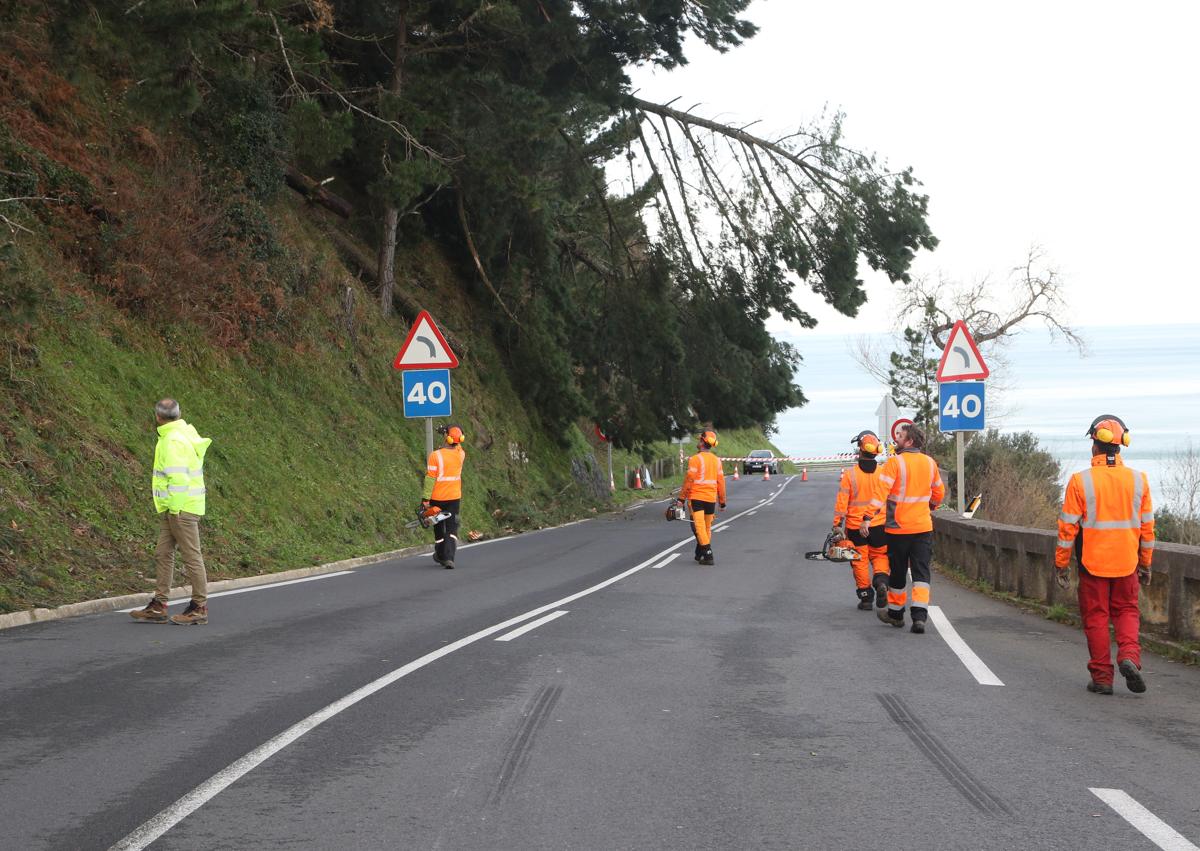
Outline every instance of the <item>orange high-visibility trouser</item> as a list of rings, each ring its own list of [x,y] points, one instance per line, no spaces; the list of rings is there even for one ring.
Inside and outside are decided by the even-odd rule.
[[[710,545],[715,514],[707,513],[704,510],[692,511],[692,519],[695,536],[699,545],[706,547]]]
[[[858,556],[851,564],[856,588],[861,589],[871,587],[873,574],[887,576],[889,572],[888,552],[886,546],[871,546],[867,544],[855,545]]]

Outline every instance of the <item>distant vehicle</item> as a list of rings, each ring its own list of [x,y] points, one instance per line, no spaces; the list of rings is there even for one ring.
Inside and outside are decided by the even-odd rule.
[[[779,475],[779,460],[774,457],[772,450],[754,450],[749,453],[748,460],[743,462],[743,474],[768,470],[772,475]]]

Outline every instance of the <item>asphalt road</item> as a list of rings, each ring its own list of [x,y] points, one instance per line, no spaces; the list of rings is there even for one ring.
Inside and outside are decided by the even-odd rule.
[[[780,477],[730,482],[729,528],[717,532],[715,568],[695,564],[686,524],[664,522],[658,505],[460,550],[456,571],[443,571],[426,556],[381,563],[340,576],[212,598],[208,627],[139,624],[123,613],[85,617],[0,631],[0,849],[106,849],[114,846],[168,849],[316,848],[395,849],[1081,849],[1195,848],[1200,832],[1200,671],[1146,656],[1148,694],[1087,694],[1083,635],[934,578],[933,601],[997,685],[983,685],[938,628],[920,636],[893,629],[857,609],[848,567],[803,560],[803,551],[819,547],[831,515],[835,478],[823,472],[806,482]],[[566,612],[508,640],[496,640],[556,612]]]

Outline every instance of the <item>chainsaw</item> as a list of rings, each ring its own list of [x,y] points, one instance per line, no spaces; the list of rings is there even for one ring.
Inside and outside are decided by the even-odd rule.
[[[676,502],[672,502],[667,508],[665,512],[666,521],[687,520],[687,514],[684,506]]]
[[[804,557],[809,560],[823,560],[840,563],[851,562],[858,558],[858,553],[852,542],[846,539],[844,525],[840,531],[831,531],[827,536],[821,550],[806,552]]]
[[[416,519],[405,524],[405,528],[411,529],[420,526],[421,528],[428,529],[445,520],[450,518],[451,514],[438,507],[433,505],[429,506],[419,505],[416,510]]]

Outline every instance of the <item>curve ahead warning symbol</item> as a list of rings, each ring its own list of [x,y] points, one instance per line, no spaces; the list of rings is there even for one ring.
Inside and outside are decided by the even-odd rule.
[[[459,361],[434,321],[427,311],[421,311],[414,322],[404,343],[394,360],[393,367],[399,369],[455,368],[459,365]]]
[[[964,322],[960,320],[955,323],[947,340],[937,371],[936,378],[938,382],[943,382],[986,379],[990,372],[974,340]]]

